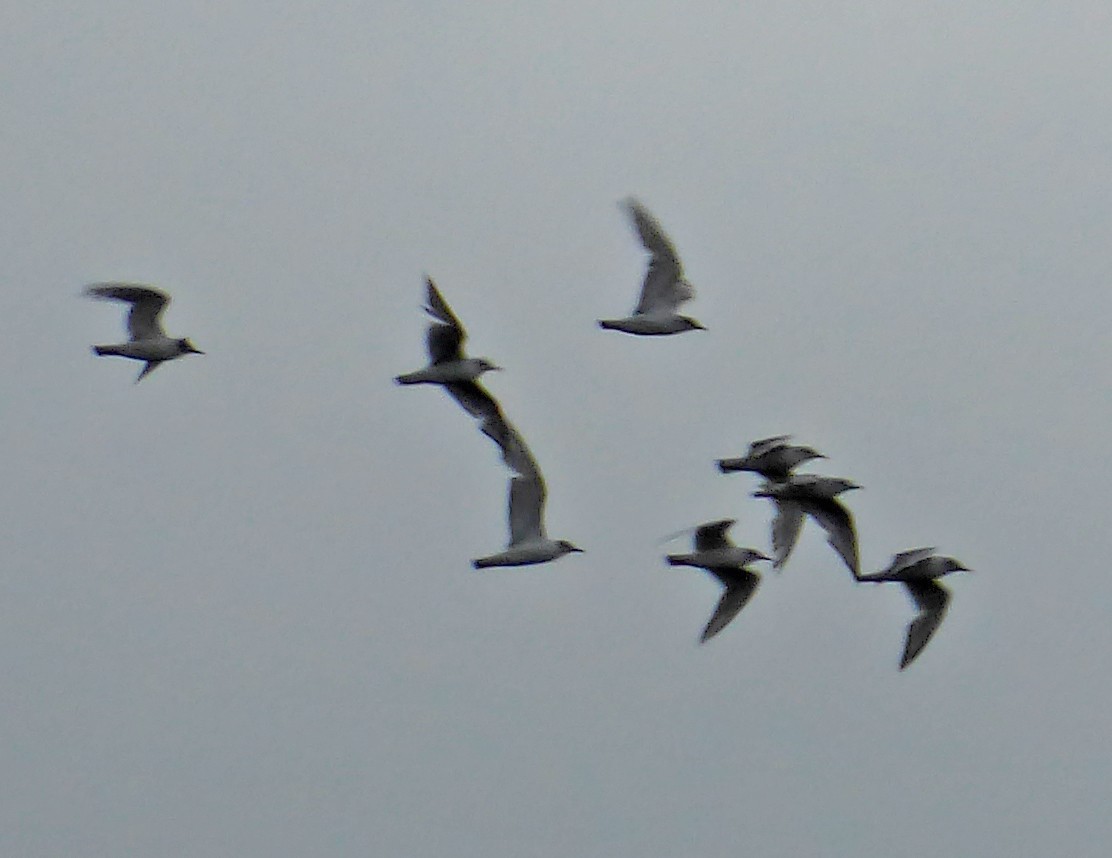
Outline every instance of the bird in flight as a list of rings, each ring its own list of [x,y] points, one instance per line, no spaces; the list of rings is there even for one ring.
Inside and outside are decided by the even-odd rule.
[[[166,293],[146,285],[126,283],[110,282],[89,285],[85,290],[87,295],[98,299],[122,301],[131,304],[127,319],[127,327],[130,339],[127,343],[93,346],[94,353],[99,356],[114,355],[144,361],[145,365],[136,379],[136,384],[164,362],[189,354],[205,354],[191,344],[189,338],[173,338],[166,335],[161,325],[160,316],[171,299]]]
[[[783,435],[758,440],[751,443],[745,455],[735,458],[721,459],[716,462],[719,470],[724,473],[747,471],[759,474],[767,480],[780,481],[787,479],[795,467],[805,462],[815,459],[823,459],[827,457],[810,447],[790,444],[791,435]]]
[[[753,562],[772,559],[758,551],[733,545],[725,532],[735,523],[734,518],[705,523],[696,529],[694,539],[694,552],[687,554],[671,554],[666,557],[668,564],[674,566],[687,566],[705,569],[723,585],[724,590],[715,610],[701,635],[700,642],[704,643],[724,629],[752,597],[760,581],[760,575],[747,567]]]
[[[772,499],[776,506],[776,515],[772,524],[772,542],[774,554],[774,568],[781,569],[797,542],[805,514],[811,516],[827,533],[829,543],[838,553],[854,576],[858,576],[859,566],[856,533],[852,517],[848,511],[836,498],[840,493],[861,487],[845,479],[806,474],[791,475],[783,481],[767,483],[752,495]]]
[[[908,625],[905,646],[900,665],[900,671],[908,667],[926,646],[942,622],[948,607],[950,596],[949,591],[936,580],[942,576],[958,571],[971,571],[954,558],[936,555],[934,548],[918,548],[896,554],[887,568],[875,573],[857,576],[858,581],[871,583],[898,582],[903,584],[917,607],[918,613]]]
[[[398,376],[394,379],[400,385],[425,384],[441,384],[474,382],[483,372],[501,369],[485,358],[467,358],[463,348],[467,335],[465,329],[442,296],[431,278],[427,277],[425,310],[432,318],[427,333],[426,342],[430,361],[428,367]]]
[[[691,330],[705,330],[704,326],[693,318],[677,314],[680,305],[694,297],[694,287],[683,276],[682,265],[672,243],[653,216],[636,199],[628,199],[622,204],[632,219],[644,247],[650,254],[649,264],[642,287],[640,299],[631,316],[619,319],[598,320],[601,328],[643,336],[676,334]]]

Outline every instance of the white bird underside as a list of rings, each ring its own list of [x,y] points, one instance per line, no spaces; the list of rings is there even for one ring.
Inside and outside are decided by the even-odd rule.
[[[420,384],[445,384],[474,381],[484,372],[499,368],[484,358],[468,358],[463,348],[467,338],[466,330],[446,302],[431,278],[426,277],[426,303],[423,310],[433,319],[426,332],[426,347],[430,363],[425,367],[416,371],[397,376],[394,380],[401,385]]]

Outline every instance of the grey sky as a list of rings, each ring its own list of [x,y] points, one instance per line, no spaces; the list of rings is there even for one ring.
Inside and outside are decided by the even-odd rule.
[[[609,3],[348,3],[10,4],[0,11],[0,191],[9,215],[0,235],[4,564],[0,597],[0,852],[6,855],[792,856],[1103,855],[1109,838],[1109,553],[1107,456],[1112,155],[1112,11],[1098,3]],[[936,545],[978,571],[950,579],[953,603],[939,634],[907,673],[895,670],[912,607],[900,587],[857,587],[811,524],[783,575],[767,574],[749,607],[709,645],[695,644],[719,591],[706,574],[664,567],[659,536],[709,518],[735,517],[738,543],[767,546],[768,504],[748,497],[752,480],[717,475],[712,461],[781,431],[828,453],[822,469],[866,486],[851,495],[866,569],[911,546]],[[549,483],[548,529],[588,550],[546,567],[475,575],[467,561],[504,545],[506,473],[492,446],[439,390],[394,388],[390,377],[423,363],[422,275],[428,272],[470,331],[472,349],[508,368],[488,382],[532,447]],[[710,331],[651,341],[600,332],[593,321],[632,309],[645,259],[616,201],[636,194],[669,231],[700,294],[689,309]],[[136,365],[87,352],[122,335],[121,309],[80,298],[83,284],[108,278],[155,282],[173,294],[165,326],[208,352],[163,367],[136,388]]]

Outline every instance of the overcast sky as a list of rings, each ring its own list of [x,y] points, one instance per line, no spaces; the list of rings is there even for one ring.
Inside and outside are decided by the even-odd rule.
[[[606,3],[13,3],[0,10],[0,193],[7,215],[0,236],[0,445],[5,559],[0,588],[0,853],[15,856],[607,856],[1104,856],[1112,827],[1108,812],[1112,465],[1108,459],[1112,207],[1112,13],[1106,3]],[[711,643],[696,644],[720,591],[704,572],[666,568],[660,536],[707,519],[735,517],[738,542],[767,548],[770,508],[747,475],[719,476],[712,463],[759,437],[785,431],[827,453],[820,470],[864,485],[850,496],[866,570],[904,549],[933,544],[977,571],[947,579],[954,600],[939,633],[909,671],[896,670],[913,607],[900,586],[858,587],[811,523],[782,576],[768,571],[750,606]],[[471,334],[470,348],[505,367],[488,385],[529,442],[549,482],[548,531],[587,550],[547,566],[473,573],[468,561],[504,547],[507,474],[493,446],[439,389],[395,387],[390,378],[425,363],[422,277],[431,273]],[[597,329],[595,319],[624,315],[635,303],[645,257],[617,201],[638,196],[671,234],[699,295],[687,307],[710,331],[644,340]],[[81,298],[84,284],[107,278],[157,283],[174,295],[164,324],[208,353],[167,364],[135,386],[136,363],[88,353],[123,336],[122,307]]]

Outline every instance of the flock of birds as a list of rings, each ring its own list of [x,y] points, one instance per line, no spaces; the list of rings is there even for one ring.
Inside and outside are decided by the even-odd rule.
[[[765,480],[752,496],[771,499],[776,510],[771,529],[772,556],[733,544],[727,534],[735,519],[714,520],[694,528],[693,552],[667,555],[669,565],[702,568],[719,580],[724,591],[700,638],[703,643],[724,629],[751,599],[761,578],[750,566],[765,560],[782,569],[798,540],[805,518],[810,517],[826,532],[828,540],[858,583],[902,582],[919,611],[909,625],[899,669],[907,667],[925,647],[944,618],[950,594],[937,580],[953,571],[969,571],[954,558],[937,555],[934,548],[918,548],[897,553],[887,568],[871,574],[861,574],[854,521],[838,496],[859,486],[846,479],[794,472],[800,464],[826,457],[812,448],[792,443],[792,436],[784,435],[754,441],[744,456],[717,461],[720,472],[752,472]],[[487,359],[466,356],[466,331],[431,278],[426,278],[426,311],[431,318],[426,338],[429,365],[394,379],[400,385],[434,384],[444,389],[478,424],[480,431],[495,443],[511,473],[508,494],[509,541],[505,550],[471,561],[476,569],[545,563],[582,550],[567,540],[549,538],[544,525],[545,484],[539,466],[523,438],[479,380],[484,373],[502,369]],[[641,336],[671,335],[706,328],[696,320],[676,311],[696,293],[686,279],[676,249],[653,216],[634,199],[623,203],[650,258],[637,306],[627,318],[599,320],[600,328]],[[163,363],[188,354],[204,354],[187,339],[166,336],[159,319],[170,298],[163,292],[146,285],[127,283],[97,283],[86,288],[91,297],[128,303],[128,343],[93,346],[97,356],[114,355],[145,362],[136,383]]]

